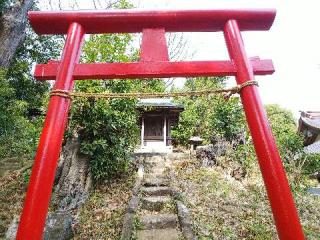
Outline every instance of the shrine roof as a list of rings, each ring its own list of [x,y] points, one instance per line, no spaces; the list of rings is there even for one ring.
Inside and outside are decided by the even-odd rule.
[[[157,109],[173,109],[182,111],[184,110],[184,106],[182,104],[174,103],[172,99],[166,98],[154,98],[150,99],[140,99],[138,103],[137,104],[137,108],[148,107],[153,107]]]

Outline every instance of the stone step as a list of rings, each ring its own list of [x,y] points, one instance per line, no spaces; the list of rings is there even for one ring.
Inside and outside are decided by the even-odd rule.
[[[158,186],[168,186],[169,184],[169,180],[167,178],[163,177],[146,176],[145,177],[143,181],[143,185],[147,187]]]
[[[141,200],[143,210],[144,209],[151,211],[160,211],[167,205],[171,203],[172,198],[168,196],[152,196],[150,197],[143,197]]]
[[[157,167],[146,168],[145,171],[147,173],[159,174],[159,175],[164,173],[166,169],[166,168],[161,166],[157,166]]]
[[[156,170],[157,169],[161,170],[161,171],[165,169],[166,165],[165,167],[165,164],[161,163],[156,163],[158,164],[152,163],[148,163],[144,164],[144,167],[146,171]]]
[[[143,230],[156,229],[175,228],[178,226],[178,220],[177,215],[173,214],[157,214],[155,215],[145,215],[141,217],[140,216],[140,220],[142,227]]]
[[[173,161],[177,161],[187,159],[191,158],[190,157],[190,153],[170,153],[165,157],[169,160]]]
[[[145,160],[144,162],[147,163],[154,163],[163,162],[166,160],[164,158],[158,157],[155,157],[146,159]]]
[[[137,232],[137,239],[140,240],[178,240],[179,238],[179,232],[174,228],[171,228],[167,229],[160,229],[142,230]]]
[[[148,158],[146,158],[144,162],[164,162],[166,160],[165,157],[155,156],[154,157]]]
[[[161,187],[141,187],[140,192],[141,190],[142,195],[147,196],[157,196],[172,195],[173,192],[171,188],[169,187],[163,187],[159,186]]]
[[[152,173],[153,172],[148,172],[144,174],[144,178],[166,178],[166,175],[162,174]]]
[[[165,161],[165,158],[161,156],[153,156],[151,157],[145,158],[145,162],[161,162]]]

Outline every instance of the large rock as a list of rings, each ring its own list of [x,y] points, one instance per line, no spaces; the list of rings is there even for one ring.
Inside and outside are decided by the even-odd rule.
[[[80,143],[79,136],[75,134],[75,135],[69,138],[63,148],[56,174],[55,186],[51,201],[57,210],[56,212],[48,214],[46,224],[44,235],[44,239],[55,239],[59,240],[72,238],[73,233],[72,224],[75,219],[80,206],[85,202],[88,197],[91,186],[92,185],[91,176],[89,169],[89,158],[80,152]],[[8,236],[16,233],[16,224],[12,223],[8,231]]]
[[[196,150],[196,157],[202,162],[202,166],[206,167],[216,165],[219,157],[225,155],[230,144],[229,142],[221,138],[220,140],[215,139],[212,144],[202,146],[198,146]]]

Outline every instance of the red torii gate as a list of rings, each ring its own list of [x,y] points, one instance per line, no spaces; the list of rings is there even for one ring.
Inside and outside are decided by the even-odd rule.
[[[119,10],[109,11],[69,11],[47,12],[29,12],[29,19],[36,33],[41,34],[67,34],[66,40],[61,61],[52,61],[47,64],[36,65],[35,76],[37,80],[47,80],[56,79],[54,90],[61,90],[72,91],[74,84],[74,80],[91,79],[148,78],[214,76],[235,76],[238,84],[254,80],[254,75],[272,74],[274,70],[271,60],[249,59],[246,54],[240,31],[269,30],[273,23],[276,13],[275,9],[247,10],[202,10],[156,11]],[[268,195],[278,233],[280,239],[291,239],[300,240],[305,238],[302,229],[283,166],[259,95],[257,86],[251,85],[242,89],[240,94]],[[48,209],[58,159],[60,154],[63,136],[67,122],[67,117],[71,100],[62,96],[51,96],[46,117],[35,160],[17,234],[17,239],[41,239]],[[143,32],[141,58],[140,62],[126,63],[108,63],[78,64],[84,34],[113,33],[135,33]],[[215,32],[223,30],[231,61],[208,61],[170,62],[165,39],[165,32]]]

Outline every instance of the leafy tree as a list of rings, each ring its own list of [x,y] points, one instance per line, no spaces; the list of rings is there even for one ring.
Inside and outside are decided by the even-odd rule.
[[[267,114],[268,119],[280,153],[281,158],[288,167],[289,170],[292,170],[298,162],[303,160],[302,148],[303,150],[303,138],[297,131],[297,127],[296,122],[291,111],[280,107],[281,106],[274,104],[265,106]],[[246,168],[250,168],[253,163],[257,161],[251,137],[247,128],[248,134],[247,132],[248,139],[247,144],[237,146],[234,158],[241,162]]]
[[[238,133],[244,131],[243,115],[238,97],[233,97],[227,101],[222,95],[211,95],[213,96],[190,97],[181,97],[176,100],[184,105],[185,111],[181,114],[179,123],[173,131],[172,135],[180,144],[185,145],[187,144],[190,137],[194,135],[199,135],[207,141],[205,142],[210,142],[210,140],[214,135],[218,135],[231,141]],[[182,91],[190,91],[221,88],[225,87],[225,78],[219,78],[201,77],[203,78],[188,79]]]
[[[102,99],[98,100],[94,99],[79,99],[74,102],[71,118],[71,126],[70,131],[79,131],[81,139],[81,151],[90,156],[90,167],[93,178],[97,181],[115,176],[120,173],[126,171],[130,159],[130,155],[138,140],[138,132],[137,119],[138,115],[135,108],[136,104],[136,100],[128,99],[112,99],[108,100]],[[126,34],[107,34],[103,35],[96,35],[90,36],[89,40],[84,45],[82,62],[126,62],[136,60],[138,55],[138,51],[131,47],[133,39],[132,35]],[[86,92],[105,92],[164,91],[164,82],[156,79],[147,81],[135,79],[136,80],[114,80],[100,81],[102,80],[78,81],[76,84],[76,90]]]
[[[288,161],[292,160],[294,156],[302,150],[303,146],[303,139],[301,135],[297,133],[297,127],[296,122],[291,111],[285,109],[275,104],[270,105],[266,105],[266,109],[268,118],[274,135],[276,139],[277,143],[282,159]]]
[[[7,77],[11,86],[15,89],[15,99],[27,102],[27,111],[25,116],[30,118],[40,113],[43,105],[44,96],[49,90],[50,84],[47,82],[36,81],[33,76],[33,68],[35,63],[47,63],[51,59],[55,59],[59,57],[62,46],[62,37],[58,36],[40,36],[33,33],[29,25],[26,31],[26,38],[22,45],[18,49],[14,58],[8,70]]]
[[[219,96],[213,106],[214,110],[210,118],[210,124],[217,134],[225,138],[226,140],[231,141],[239,137],[239,135],[245,133],[245,121],[242,106],[238,97],[233,97],[226,101],[226,100]]]
[[[12,156],[17,154],[30,153],[30,148],[27,142],[21,141],[24,137],[24,135],[29,133],[34,130],[27,120],[23,116],[25,112],[26,108],[26,103],[15,98],[15,89],[11,87],[9,82],[6,76],[6,70],[2,69],[0,79],[0,132],[0,157],[7,157]]]
[[[41,63],[58,56],[60,48],[60,38],[54,37],[44,37],[35,35],[28,27],[25,41],[18,49],[8,69],[2,68],[0,79],[0,107],[1,111],[0,122],[0,157],[11,157],[25,154],[29,155],[33,153],[36,147],[37,142],[42,121],[41,110],[46,96],[49,89],[49,84],[35,81],[32,75],[32,67],[35,62]]]
[[[239,144],[234,147],[234,151],[230,157],[239,161],[243,167],[250,168],[256,161],[255,152],[249,130],[246,126],[244,115],[240,101],[238,97],[232,97],[227,101],[220,95],[212,95],[214,96],[192,97],[186,97],[178,98],[177,101],[184,104],[186,110],[181,114],[179,123],[174,129],[172,135],[180,144],[187,145],[190,137],[194,135],[200,135],[208,144],[213,136],[218,135],[230,141],[238,138],[240,133],[245,139],[246,144]],[[276,105],[266,105],[266,112],[282,158],[288,165],[302,164],[306,172],[316,171],[320,161],[313,160],[318,159],[318,155],[306,156],[302,154],[303,144],[303,138],[297,131],[296,122],[291,112]],[[185,91],[189,91],[214,88],[221,88],[225,86],[224,78],[197,78],[195,79],[188,79],[183,89]]]

